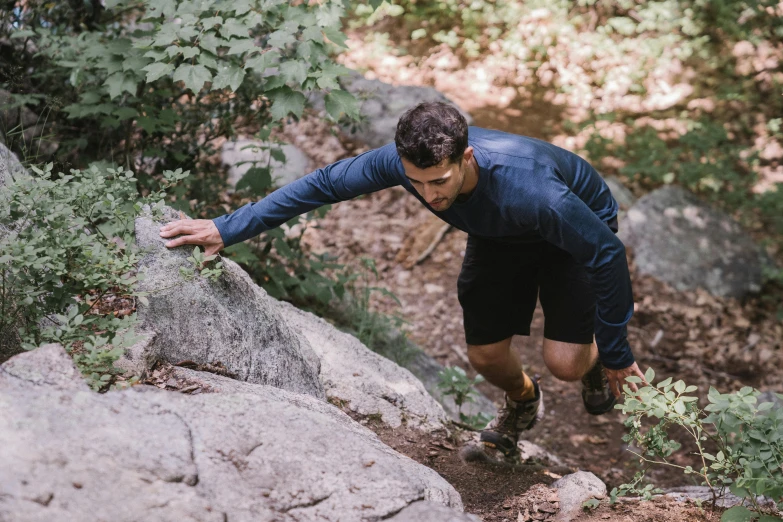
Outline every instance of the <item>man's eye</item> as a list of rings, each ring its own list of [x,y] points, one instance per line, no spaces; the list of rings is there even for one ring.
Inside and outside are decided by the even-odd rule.
[[[433,182],[436,185],[443,185],[445,182],[445,180],[438,180]]]

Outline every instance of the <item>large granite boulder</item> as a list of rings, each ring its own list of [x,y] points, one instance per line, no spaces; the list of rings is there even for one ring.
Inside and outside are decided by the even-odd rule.
[[[235,393],[203,393],[194,397],[143,386],[101,395],[89,391],[61,346],[50,345],[16,357],[0,367],[0,505],[0,520],[31,521],[113,520],[118,522],[142,520],[173,521],[372,521],[388,519],[425,500],[462,511],[460,495],[435,472],[390,449],[372,433],[335,408],[314,398],[268,386],[234,381]],[[453,510],[444,516],[436,505],[429,521],[464,520]]]
[[[186,258],[192,254],[193,246],[170,249],[164,246],[165,240],[158,235],[162,223],[147,215],[136,218],[135,231],[137,245],[147,253],[139,262],[139,272],[145,277],[138,285],[138,290],[149,292],[148,305],[140,304],[138,311],[142,332],[154,333],[146,349],[148,353],[144,360],[161,360],[174,364],[185,361],[201,364],[221,365],[237,379],[268,385],[321,398],[325,396],[319,377],[319,360],[307,343],[282,319],[275,300],[270,297],[234,262],[223,258],[224,273],[216,283],[199,276],[187,282],[180,273],[180,267],[194,268]],[[173,209],[165,208],[164,223],[179,218]]]
[[[711,207],[680,187],[666,186],[641,197],[628,211],[624,221],[620,227],[619,236],[623,242],[634,250],[636,264],[641,273],[651,275],[672,285],[680,291],[700,287],[717,296],[740,297],[760,290],[762,282],[762,251],[731,217]]]
[[[224,144],[221,151],[221,162],[229,169],[228,182],[230,187],[235,188],[239,182],[252,167],[265,167],[270,164],[273,187],[281,187],[310,172],[310,160],[299,148],[290,144],[284,144],[279,147],[285,157],[285,161],[279,161],[273,157],[270,158],[270,146],[277,147],[277,145],[249,139],[241,139],[234,141],[229,141]]]
[[[356,71],[340,79],[342,87],[353,94],[360,101],[360,111],[364,122],[344,126],[343,131],[347,134],[374,148],[379,147],[394,141],[398,120],[406,110],[422,102],[438,101],[452,103],[445,95],[431,87],[407,86],[403,85],[397,86],[375,80],[366,79]],[[320,110],[324,107],[323,97],[316,96],[312,105]],[[468,125],[473,123],[469,114],[461,111],[468,121]]]
[[[394,428],[399,427],[404,422],[409,426],[429,430],[442,428],[447,417],[442,407],[427,391],[420,381],[407,370],[368,349],[356,337],[338,330],[332,325],[312,314],[298,309],[290,304],[281,302],[280,307],[281,314],[289,325],[305,337],[321,361],[321,377],[328,399],[362,416],[380,414],[382,422]]]

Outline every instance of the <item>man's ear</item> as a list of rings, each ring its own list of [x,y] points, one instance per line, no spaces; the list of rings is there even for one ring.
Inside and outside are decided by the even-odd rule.
[[[474,150],[472,146],[468,146],[465,150],[463,154],[463,159],[466,163],[470,163],[471,160],[473,156],[473,152]]]

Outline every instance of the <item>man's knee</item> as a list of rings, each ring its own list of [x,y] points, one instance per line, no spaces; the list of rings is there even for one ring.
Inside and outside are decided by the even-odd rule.
[[[468,357],[471,364],[480,373],[482,368],[493,367],[506,362],[509,354],[510,346],[510,342],[502,341],[501,342],[487,345],[468,345]]]
[[[587,373],[594,363],[596,354],[594,349],[593,344],[580,344],[564,343],[545,339],[544,344],[543,356],[545,364],[554,377],[560,380],[567,381],[578,381]]]

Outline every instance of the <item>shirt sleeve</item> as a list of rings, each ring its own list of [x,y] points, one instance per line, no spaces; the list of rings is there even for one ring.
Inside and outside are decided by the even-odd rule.
[[[404,177],[404,172],[394,144],[392,143],[383,147],[366,152],[355,157],[342,160],[315,171],[273,192],[259,201],[245,205],[233,213],[218,217],[213,220],[226,247],[256,236],[265,231],[279,226],[294,217],[324,205],[347,200],[357,196],[401,184]]]
[[[608,369],[624,369],[634,364],[634,357],[627,339],[627,324],[633,313],[634,305],[629,271],[625,254],[625,247],[609,226],[603,221],[550,169],[547,182],[539,184],[535,193],[524,198],[528,210],[524,212],[525,216],[547,241],[570,253],[589,273],[597,302],[595,324],[596,342],[602,364]]]

